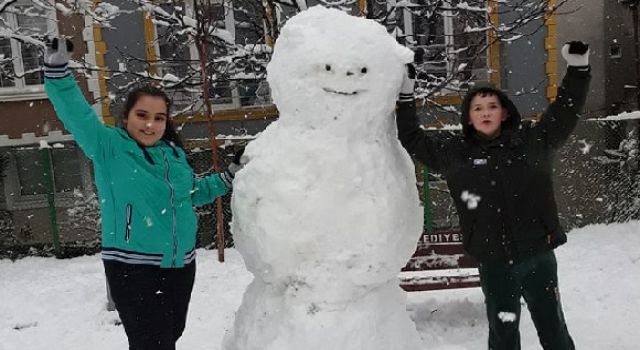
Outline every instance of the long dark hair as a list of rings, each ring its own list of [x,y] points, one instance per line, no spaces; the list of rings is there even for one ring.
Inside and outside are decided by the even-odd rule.
[[[164,133],[161,139],[181,148],[184,149],[184,144],[173,123],[170,117],[170,113],[171,101],[167,94],[162,89],[149,85],[144,85],[131,90],[127,96],[124,107],[122,117],[123,119],[127,119],[130,111],[141,97],[146,96],[160,97],[160,98],[164,99],[166,105],[167,113],[166,125]]]

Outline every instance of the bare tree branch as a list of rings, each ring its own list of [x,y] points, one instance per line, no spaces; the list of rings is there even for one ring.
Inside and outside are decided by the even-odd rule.
[[[14,3],[18,1],[16,0],[5,0],[1,3],[0,4],[0,14],[2,14],[8,6],[12,5]]]

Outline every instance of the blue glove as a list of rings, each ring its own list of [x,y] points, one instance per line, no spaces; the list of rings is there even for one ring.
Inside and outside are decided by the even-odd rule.
[[[70,74],[68,68],[68,64],[73,48],[72,42],[62,37],[47,40],[44,58],[44,74],[46,78],[53,79],[58,79],[63,78]]]
[[[561,53],[563,57],[566,61],[569,66],[580,67],[584,67],[589,65],[589,45],[580,41],[572,41],[566,43],[563,47]]]

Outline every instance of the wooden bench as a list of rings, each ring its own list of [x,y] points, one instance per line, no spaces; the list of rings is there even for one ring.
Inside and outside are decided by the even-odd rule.
[[[448,190],[444,181],[430,181],[429,169],[424,165],[416,167],[416,174],[422,194],[422,202],[424,206],[424,231],[418,243],[416,251],[401,272],[400,285],[406,292],[475,287],[481,286],[476,263],[470,256],[466,255],[463,249],[462,234],[459,228],[444,229],[440,228],[434,228],[434,213],[432,205],[431,187],[440,192],[447,192],[448,198]]]
[[[464,253],[462,245],[462,235],[460,231],[455,229],[437,230],[430,233],[425,231],[418,243],[416,251],[402,271],[407,272],[444,272],[425,276],[402,276],[400,285],[406,292],[475,287],[481,286],[477,270],[477,264],[473,259]],[[463,271],[459,269],[474,269],[469,271]]]

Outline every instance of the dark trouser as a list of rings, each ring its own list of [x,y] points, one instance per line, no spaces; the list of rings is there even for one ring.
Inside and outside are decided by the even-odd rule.
[[[522,296],[527,304],[541,344],[544,350],[574,350],[575,346],[568,332],[562,309],[558,287],[557,264],[554,251],[545,252],[513,265],[507,265],[500,263],[481,263],[479,269],[482,289],[484,294],[489,325],[489,350],[520,350],[520,343],[519,324],[521,309],[520,300]]]
[[[175,350],[175,344],[184,331],[188,307],[194,282],[196,266],[195,261],[182,268],[162,268],[154,266],[128,264],[112,261],[104,261],[105,272],[113,299],[128,338],[130,350]]]

